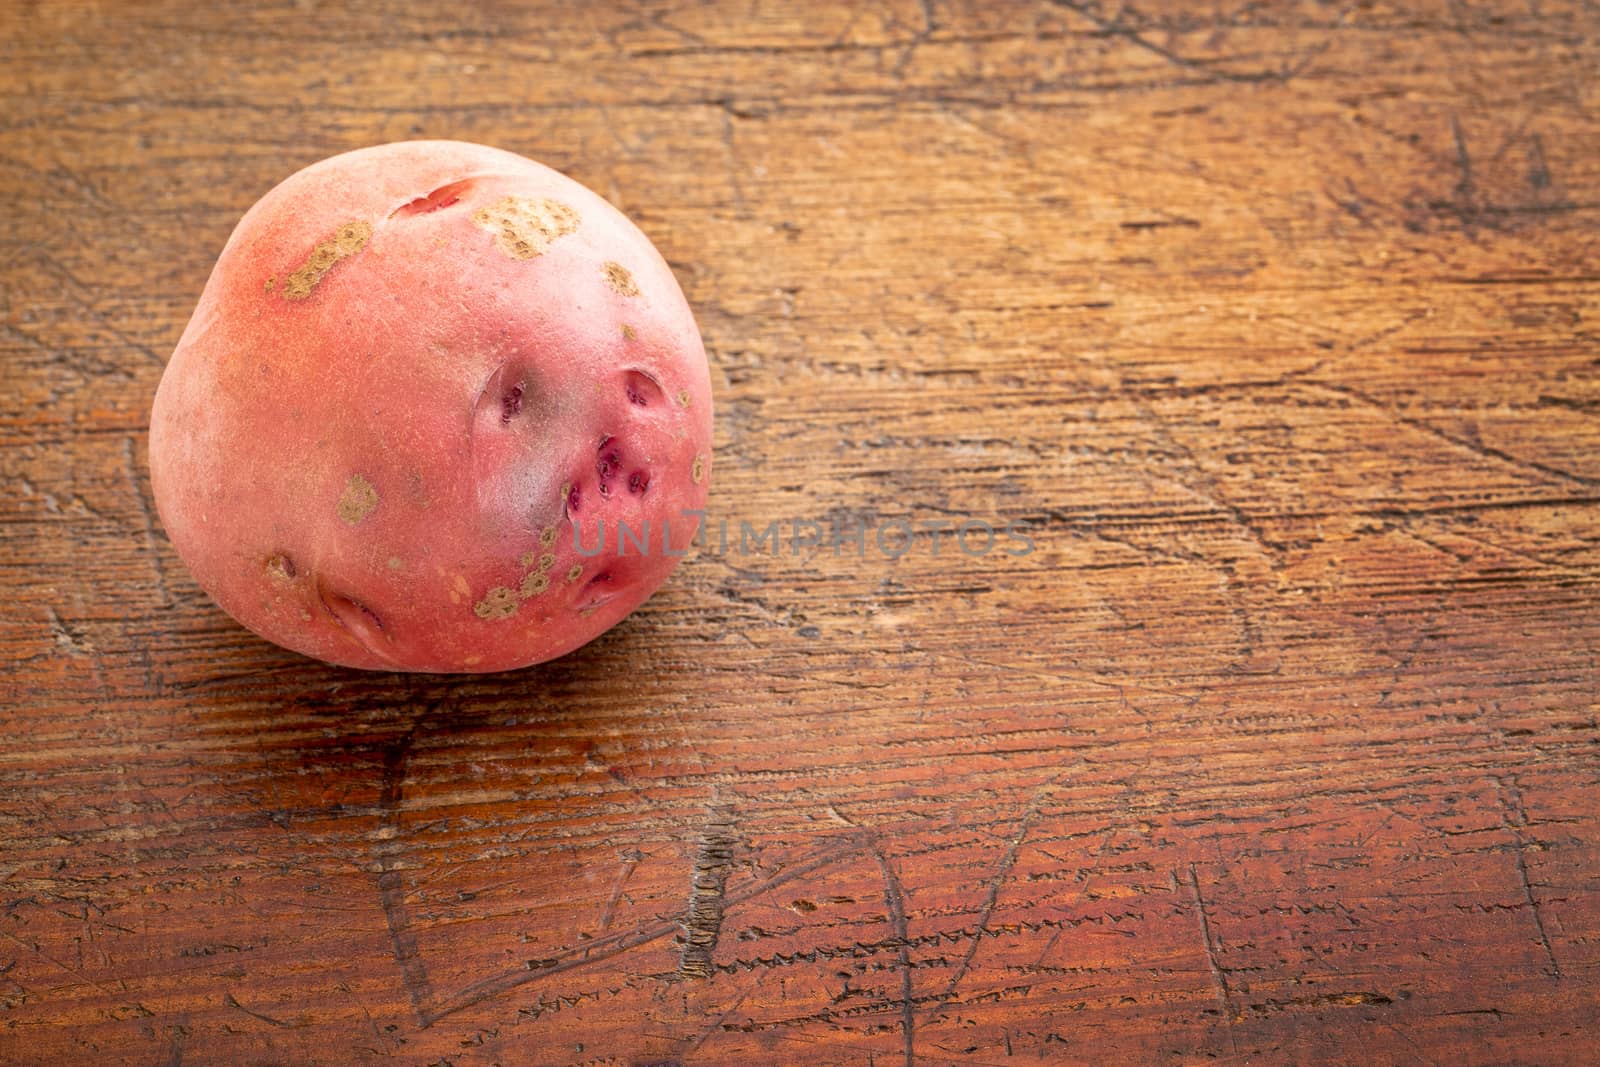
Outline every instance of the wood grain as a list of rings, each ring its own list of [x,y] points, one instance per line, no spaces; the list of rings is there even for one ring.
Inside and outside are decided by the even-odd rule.
[[[1592,3],[1013,2],[517,4],[236,5],[11,3],[0,16],[0,479],[0,656],[0,1060],[10,1063],[854,1064],[1146,1063],[1553,1064],[1590,1062],[1600,1023],[1600,347],[1599,343],[1600,13]],[[637,616],[578,654],[513,675],[456,679],[342,672],[254,640],[203,597],[171,550],[149,500],[144,431],[155,384],[220,247],[243,209],[291,170],[342,149],[412,136],[484,140],[551,162],[631,212],[671,261],[702,321],[718,395],[714,515],[731,523],[917,523],[908,551],[699,552]],[[969,555],[927,522],[1017,522],[1035,551]]]

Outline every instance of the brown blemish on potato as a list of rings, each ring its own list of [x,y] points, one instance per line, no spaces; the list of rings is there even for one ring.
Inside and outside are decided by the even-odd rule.
[[[578,580],[583,574],[583,565],[574,563],[568,570],[565,576],[566,581],[570,583]]]
[[[637,338],[637,332],[634,327],[628,324],[621,325],[621,332],[624,339],[632,340]]]
[[[549,579],[545,573],[540,572],[528,574],[524,577],[519,587],[520,595],[524,598],[529,598],[540,595],[548,589]]]
[[[704,480],[706,457],[702,454],[697,454],[694,458],[691,470],[691,478],[694,484],[699,484]]]
[[[390,556],[387,561],[387,565],[390,569],[399,570],[403,565],[403,561],[398,557]]]
[[[553,567],[556,558],[554,553],[547,552],[540,556],[538,563],[538,570],[541,572],[547,572]]]
[[[533,258],[546,252],[555,239],[576,231],[581,217],[570,206],[555,200],[509,196],[494,204],[480,209],[472,215],[474,223],[494,234],[497,247],[509,257],[525,260]]]
[[[678,393],[676,397],[677,402],[681,407],[688,408],[691,402],[690,394],[686,389]]]
[[[494,620],[507,618],[515,614],[519,608],[517,592],[503,586],[497,586],[490,589],[474,608],[475,615],[481,619]]]
[[[375,509],[379,502],[379,496],[374,486],[360,474],[353,474],[347,483],[337,508],[339,517],[345,522],[352,525],[359,523]]]
[[[553,526],[548,526],[541,531],[540,538],[540,546],[547,549],[554,545],[557,535],[557,529]]]
[[[264,568],[267,575],[274,580],[280,582],[289,582],[296,577],[297,569],[292,559],[284,554],[280,553],[270,557],[265,561]]]
[[[633,279],[631,272],[620,264],[613,261],[609,261],[604,264],[603,269],[606,279],[613,289],[622,295],[630,297],[639,295],[640,291]]]
[[[366,221],[356,220],[342,225],[331,238],[317,245],[305,263],[285,280],[282,294],[286,300],[302,300],[308,297],[316,285],[329,270],[340,261],[362,250],[372,236],[372,225]]]
[[[268,277],[264,284],[264,292],[269,293],[270,294],[273,290],[276,280],[275,275]]]

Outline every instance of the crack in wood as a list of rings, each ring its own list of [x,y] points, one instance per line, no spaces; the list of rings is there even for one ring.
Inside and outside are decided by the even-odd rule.
[[[735,852],[742,845],[736,830],[736,817],[730,807],[720,806],[713,809],[702,832],[693,872],[688,906],[683,922],[683,945],[676,977],[680,979],[706,978],[712,973],[711,958],[719,939],[726,902],[726,884]]]
[[[901,980],[900,1008],[905,1067],[914,1067],[916,1060],[915,1046],[916,1004],[914,994],[904,890],[897,874],[879,845],[875,841],[870,847],[884,881],[884,897],[897,945],[896,961]]]
[[[1287,83],[1305,71],[1329,46],[1332,41],[1324,40],[1290,63],[1286,63],[1279,69],[1266,69],[1242,72],[1223,69],[1213,65],[1218,61],[1187,56],[1155,41],[1125,19],[1125,15],[1133,13],[1130,8],[1121,8],[1112,15],[1103,14],[1098,3],[1093,0],[1047,0],[1051,5],[1073,12],[1088,20],[1105,36],[1119,38],[1164,60],[1175,68],[1204,76],[1207,81],[1246,84],[1269,83]]]
[[[496,974],[469,984],[425,1013],[422,1024],[425,1028],[487,999],[529,983],[597,964],[638,947],[658,941],[682,930],[682,920],[663,920],[652,924],[647,924],[578,946],[569,947],[542,961],[529,961],[516,970]],[[858,836],[849,834],[841,842],[837,839],[826,843],[831,846],[756,883],[726,895],[724,909],[750,900],[858,854],[865,842]]]
[[[223,1001],[226,1006],[236,1009],[244,1014],[275,1027],[286,1028],[292,1025],[284,1021],[244,1006],[229,992],[224,994]]]
[[[1042,805],[1059,780],[1059,778],[1038,789],[1032,798],[988,884],[987,891],[981,908],[978,926],[955,972],[949,980],[944,994],[945,998],[953,997],[958,986],[969,970],[983,937],[989,933],[989,926],[1000,892],[1014,865],[1018,852],[1037,818]]]
[[[1526,854],[1534,845],[1525,834],[1529,821],[1519,784],[1513,778],[1496,780],[1505,796],[1505,810],[1502,814],[1502,822],[1512,834],[1516,845],[1513,855],[1522,893],[1533,919],[1538,939],[1543,949],[1548,965],[1548,973],[1557,980],[1563,977],[1545,924],[1541,899],[1535,894],[1526,863]]]
[[[1199,885],[1196,864],[1189,863],[1187,875],[1187,884],[1191,892],[1209,971],[1216,988],[1216,995],[1224,1017],[1230,1024],[1230,1042],[1233,1042],[1231,1024],[1239,1015],[1234,1006],[1225,968],[1220,964],[1209,918]],[[1175,883],[1178,877],[1174,874]]]
[[[425,1022],[430,1012],[433,998],[431,986],[410,921],[405,899],[404,876],[399,864],[403,851],[400,814],[405,776],[416,733],[415,724],[405,735],[384,747],[377,843],[375,849],[380,902],[389,932],[393,954],[401,969],[403,984],[418,1019]]]

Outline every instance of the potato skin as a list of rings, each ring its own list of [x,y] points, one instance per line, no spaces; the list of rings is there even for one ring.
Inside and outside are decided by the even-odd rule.
[[[171,541],[201,586],[233,617],[268,640],[325,661],[359,668],[439,672],[496,671],[542,662],[581,646],[624,618],[664,581],[679,558],[664,549],[687,547],[710,482],[711,390],[704,349],[682,291],[649,240],[613,206],[561,173],[510,152],[459,142],[417,140],[332,156],[291,176],[252,206],[231,235],[163,376],[151,415],[150,462],[156,504]],[[617,536],[619,522],[651,536],[647,554]]]

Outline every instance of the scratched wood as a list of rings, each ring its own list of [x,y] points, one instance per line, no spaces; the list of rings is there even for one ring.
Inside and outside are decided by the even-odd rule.
[[[4,532],[0,706],[0,1059],[8,1063],[872,1064],[1122,1063],[1590,1063],[1600,1023],[1600,337],[1600,13],[1592,3],[981,2],[617,4],[72,4],[10,1],[0,13],[1,528]],[[629,622],[565,660],[515,674],[460,679],[348,673],[256,641],[206,601],[173,553],[150,506],[144,434],[154,386],[225,237],[246,206],[293,169],[344,148],[422,135],[496,143],[555,164],[631,212],[671,261],[701,319],[718,392],[715,515],[731,523],[918,524],[909,547],[700,552]],[[1035,551],[968,554],[925,524],[977,519],[1021,529]]]

